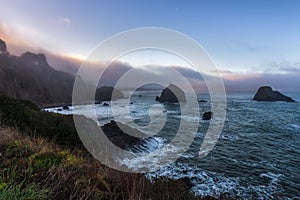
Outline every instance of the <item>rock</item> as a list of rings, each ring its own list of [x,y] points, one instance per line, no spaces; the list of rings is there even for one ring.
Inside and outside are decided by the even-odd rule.
[[[105,106],[109,106],[109,104],[105,102],[101,105]]]
[[[198,100],[198,102],[204,103],[208,101],[205,100]]]
[[[69,106],[63,106],[64,111],[65,110],[69,110],[70,109]]]
[[[130,102],[130,104],[133,104],[133,102]]]
[[[168,87],[162,90],[160,97],[157,96],[156,99],[156,101],[158,101],[162,103],[166,102],[175,103],[182,102],[186,102],[186,100],[184,92],[178,87],[176,85],[170,84]]]
[[[281,93],[277,91],[273,91],[273,89],[269,86],[263,86],[259,88],[253,99],[253,100],[258,101],[280,101],[293,102],[296,100],[294,100],[290,97],[286,96]]]
[[[105,86],[101,86],[103,87],[97,88],[95,98],[96,102],[107,101],[115,100],[119,99],[124,98],[123,93],[119,90],[112,87]],[[113,94],[114,92],[114,96],[112,96]]]
[[[142,97],[142,95],[138,95],[138,97]]]
[[[106,125],[101,126],[101,128],[105,134],[110,140],[113,143],[121,148],[128,150],[137,145],[141,145],[144,144],[146,138],[147,140],[147,135],[137,130],[119,122],[117,123],[116,121],[112,120],[111,119],[110,123],[104,124]],[[135,135],[139,137],[131,136]]]
[[[5,52],[7,51],[7,47],[5,41],[4,42],[1,38],[0,40],[0,53]]]
[[[61,107],[60,109],[57,109],[57,111],[62,111]]]
[[[185,177],[178,179],[181,181],[190,189],[196,185],[194,184],[193,184],[189,177]]]
[[[26,64],[32,66],[38,66],[45,67],[49,67],[49,65],[47,61],[46,56],[43,54],[37,54],[29,52],[25,52],[27,53],[23,53],[20,57],[20,60]]]
[[[210,120],[213,116],[213,112],[205,112],[202,117],[203,120]]]

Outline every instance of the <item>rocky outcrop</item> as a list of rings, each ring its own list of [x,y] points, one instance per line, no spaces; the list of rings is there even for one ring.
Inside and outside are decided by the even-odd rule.
[[[36,54],[29,52],[27,52],[25,53],[20,56],[20,60],[25,64],[27,65],[43,67],[47,67],[49,66],[47,60],[46,61],[46,56],[43,54]]]
[[[7,47],[5,42],[1,39],[0,40],[0,53],[5,52],[7,51]]]
[[[206,103],[207,101],[202,99],[197,101],[201,103]]]
[[[176,85],[170,84],[168,87],[162,90],[160,97],[157,96],[156,99],[156,101],[158,101],[162,103],[169,102],[171,103],[186,102],[186,98],[184,92],[178,87]]]
[[[119,90],[113,87],[103,86],[99,88],[97,88],[95,97],[96,103],[99,103],[103,101],[108,101],[120,99],[125,97],[124,96],[123,93]]]
[[[130,150],[134,152],[150,152],[148,151],[147,150],[146,143],[151,142],[157,142],[157,141],[141,132],[124,124],[111,120],[110,123],[104,124],[106,125],[101,126],[101,128],[110,141],[119,147],[126,150]],[[139,146],[141,147],[143,148],[139,148]],[[136,136],[131,136],[134,135]],[[137,136],[139,137],[134,137]]]
[[[205,112],[202,117],[203,120],[210,120],[213,116],[213,112]]]
[[[294,100],[290,97],[286,96],[281,93],[277,91],[273,91],[273,89],[269,86],[263,86],[259,88],[253,99],[253,100],[258,101],[280,101],[293,102],[296,100]]]
[[[69,110],[70,109],[69,106],[63,106],[64,111],[65,110]]]

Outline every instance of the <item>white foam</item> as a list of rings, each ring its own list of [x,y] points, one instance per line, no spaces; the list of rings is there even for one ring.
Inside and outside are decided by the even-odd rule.
[[[154,151],[143,156],[139,156],[134,158],[118,160],[119,164],[127,166],[130,169],[135,170],[144,169],[144,166],[148,166],[148,170],[156,169],[157,167],[162,166],[167,164],[165,163],[170,163],[170,161],[166,160],[161,160],[162,157],[171,152],[175,152],[178,150],[175,146],[168,144],[167,143],[164,147],[165,151]],[[157,145],[153,143],[144,150],[153,150],[159,148],[161,148],[163,144],[166,141],[161,138],[155,138],[156,142],[158,142],[158,147]]]
[[[238,135],[228,134],[224,135],[226,134],[221,134],[221,139],[232,141],[232,142],[236,141],[240,139]]]
[[[295,128],[300,129],[300,124],[290,124],[291,127]]]
[[[270,179],[270,183],[267,185],[254,185],[250,184],[245,186],[246,181],[245,178],[239,177],[227,177],[223,174],[204,170],[197,167],[192,167],[182,163],[174,163],[167,167],[161,168],[158,172],[147,173],[146,176],[148,179],[153,180],[159,177],[167,177],[175,179],[188,178],[194,186],[190,189],[195,193],[196,196],[211,196],[217,198],[224,194],[228,195],[231,198],[253,199],[251,198],[260,199],[272,199],[275,193],[281,191],[277,186],[278,179],[283,175],[279,174],[275,174],[270,172],[261,174],[260,177]]]
[[[281,176],[284,176],[281,174],[276,174],[269,172],[265,173],[263,173],[259,175],[261,178],[269,178],[271,180],[270,184],[277,184],[278,180]]]

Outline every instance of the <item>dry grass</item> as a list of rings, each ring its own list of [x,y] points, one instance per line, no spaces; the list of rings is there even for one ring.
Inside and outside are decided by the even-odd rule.
[[[195,198],[189,191],[185,184],[181,181],[162,179],[156,181],[152,183],[141,174],[131,174],[117,171],[105,166],[101,164],[84,151],[73,149],[68,149],[64,146],[60,146],[41,137],[35,138],[29,136],[21,133],[16,129],[2,127],[0,130],[0,175],[2,182],[17,185],[21,184],[24,189],[26,185],[35,184],[40,191],[47,191],[47,199],[193,199]]]

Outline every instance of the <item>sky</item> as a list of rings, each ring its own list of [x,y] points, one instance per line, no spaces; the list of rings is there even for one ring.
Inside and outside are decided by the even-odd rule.
[[[10,51],[17,54],[27,48],[42,50],[71,59],[84,60],[99,43],[113,35],[129,29],[145,27],[159,27],[173,29],[189,36],[199,43],[206,51],[215,63],[224,77],[230,80],[255,80],[259,77],[264,78],[279,77],[287,81],[292,80],[291,84],[300,83],[296,81],[300,74],[300,11],[300,1],[294,0],[261,0],[241,1],[237,0],[181,1],[156,0],[149,1],[127,0],[94,1],[54,0],[50,1],[28,0],[1,0],[0,15],[0,37],[4,38],[11,47]],[[170,60],[162,64],[177,65]],[[286,85],[287,90],[292,88]],[[135,65],[139,63],[130,63]]]

